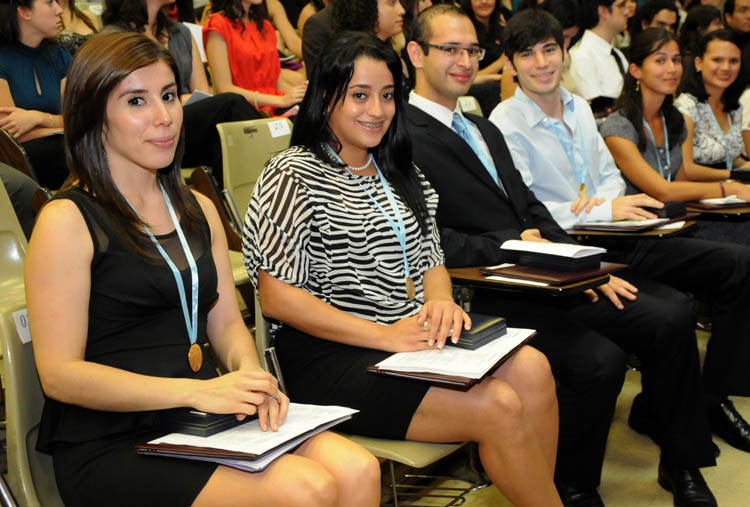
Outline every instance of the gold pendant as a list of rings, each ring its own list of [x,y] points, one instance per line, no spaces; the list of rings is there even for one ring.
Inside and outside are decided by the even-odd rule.
[[[196,342],[190,346],[188,354],[188,360],[192,371],[197,372],[200,370],[202,363],[202,352],[200,347]]]
[[[586,187],[584,183],[581,183],[579,187],[579,198],[586,199],[587,196],[586,191]]]
[[[409,300],[414,300],[416,295],[416,290],[414,282],[412,278],[409,277],[405,279],[405,287],[407,296]]]

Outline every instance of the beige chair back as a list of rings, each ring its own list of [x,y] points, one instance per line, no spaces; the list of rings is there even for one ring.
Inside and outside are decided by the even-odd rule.
[[[234,202],[241,220],[243,220],[253,191],[265,165],[273,156],[289,147],[291,136],[292,122],[285,118],[271,118],[236,122],[231,122],[216,124],[220,136],[223,160],[223,174],[224,186],[229,192]]]
[[[50,507],[63,505],[56,487],[51,458],[35,450],[39,425],[44,399],[36,371],[33,351],[28,332],[28,322],[25,313],[26,304],[23,273],[23,266],[27,244],[4,186],[0,185],[0,278],[2,285],[0,292],[0,375],[5,392],[8,475],[8,484],[19,505],[31,507],[41,506]]]
[[[476,115],[480,116],[484,116],[479,103],[474,96],[466,95],[468,96],[462,96],[458,98],[458,105],[462,112]]]

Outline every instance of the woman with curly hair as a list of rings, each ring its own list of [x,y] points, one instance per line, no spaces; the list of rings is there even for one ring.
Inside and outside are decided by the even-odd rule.
[[[212,4],[212,12],[203,27],[203,39],[215,87],[218,92],[233,92],[241,95],[257,109],[267,111],[272,114],[279,109],[287,109],[300,102],[304,96],[307,84],[302,75],[290,72],[282,73],[277,47],[276,33],[270,20],[265,0],[215,0]]]

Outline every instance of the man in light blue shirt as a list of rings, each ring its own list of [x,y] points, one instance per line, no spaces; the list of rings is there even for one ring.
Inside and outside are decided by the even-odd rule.
[[[500,104],[489,118],[503,132],[515,166],[537,198],[544,203],[560,226],[567,229],[581,221],[657,218],[642,206],[662,207],[661,203],[644,194],[624,196],[625,184],[597,129],[590,108],[584,100],[565,91],[560,84],[564,56],[560,24],[544,11],[529,10],[515,15],[506,27],[503,46],[506,51],[507,67],[519,80],[515,96]],[[744,345],[750,333],[750,319],[737,301],[745,301],[741,293],[750,292],[750,249],[736,245],[680,237],[655,240],[622,239],[618,241],[602,240],[609,250],[609,259],[629,264],[630,270],[622,277],[631,280],[634,275],[695,295],[711,303],[713,332],[703,371],[703,383],[711,430],[735,447],[750,452],[750,428],[727,399],[728,394],[750,395],[750,377],[731,366],[740,355],[744,366],[750,353],[750,348]],[[686,384],[674,385],[671,392],[666,389],[664,370],[669,363],[654,367],[665,358],[656,354],[646,357],[641,351],[643,393],[635,399],[629,420],[631,427],[642,432],[645,428],[644,413],[650,414],[651,423],[664,429],[656,440],[662,448],[658,483],[675,495],[675,505],[708,506],[716,503],[698,468],[714,464],[705,447],[698,451],[696,442],[705,440],[703,415],[696,413],[691,420],[676,414],[700,402],[696,397],[679,402],[682,408],[663,409],[685,393]],[[692,437],[675,432],[677,427],[685,428],[692,426]],[[640,300],[646,290],[637,293]]]

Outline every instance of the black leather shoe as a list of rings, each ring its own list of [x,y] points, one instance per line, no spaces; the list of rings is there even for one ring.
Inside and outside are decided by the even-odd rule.
[[[737,411],[733,404],[730,400],[726,399],[725,400],[709,409],[709,418],[712,431],[723,439],[731,446],[750,453],[750,426]]]
[[[597,488],[583,489],[579,489],[567,485],[557,484],[556,485],[563,504],[566,507],[605,507],[603,502],[596,489]]]
[[[660,445],[659,439],[657,438],[652,426],[652,419],[648,411],[645,398],[641,392],[634,397],[628,419],[628,423],[629,427],[638,433],[648,436],[655,444]],[[712,442],[712,449],[715,458],[719,457],[721,451],[716,444]]]
[[[658,483],[662,487],[673,494],[675,507],[717,507],[717,502],[716,500],[698,469],[685,469],[669,467],[660,462],[658,472]]]

